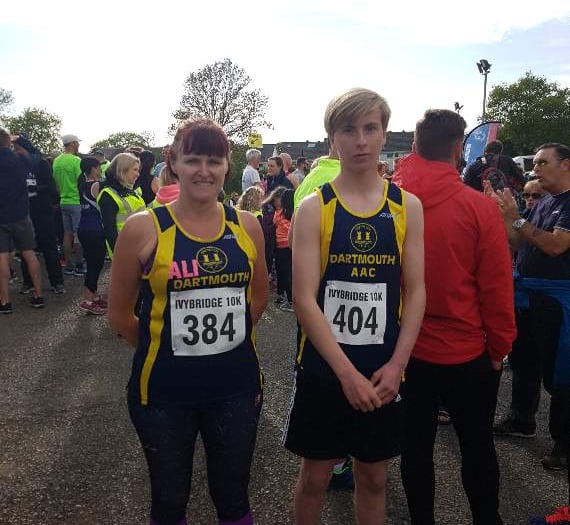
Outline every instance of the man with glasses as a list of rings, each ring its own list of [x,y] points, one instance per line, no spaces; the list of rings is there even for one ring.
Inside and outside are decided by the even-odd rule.
[[[530,310],[526,307],[517,306],[516,311],[517,337],[513,344],[512,351],[508,358],[512,371],[512,398],[507,416],[492,428],[496,436],[523,438],[532,438],[536,436],[536,415],[540,399],[541,381],[541,364],[536,342],[531,329]],[[546,194],[536,176],[534,174],[525,185],[521,195],[525,205],[521,218],[528,219],[531,211]]]
[[[494,192],[487,186],[486,193],[497,200],[502,212],[512,248],[518,250],[516,268],[520,275],[523,295],[519,297],[518,305],[525,301],[529,309],[530,325],[542,368],[544,387],[551,396],[549,430],[554,442],[553,450],[541,460],[545,468],[556,470],[567,468],[567,454],[570,447],[570,337],[568,320],[570,316],[570,148],[563,144],[549,143],[539,147],[534,158],[534,170],[540,187],[549,194],[539,199],[527,218],[520,217],[516,203],[510,191]]]

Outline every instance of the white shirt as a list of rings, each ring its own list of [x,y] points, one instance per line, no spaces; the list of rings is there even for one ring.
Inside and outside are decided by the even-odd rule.
[[[299,184],[304,181],[305,176],[305,172],[303,170],[297,169],[292,173],[294,174],[297,179],[299,183]]]
[[[242,179],[242,192],[244,192],[250,187],[260,182],[260,177],[258,171],[250,165],[248,164],[245,168],[243,172]]]

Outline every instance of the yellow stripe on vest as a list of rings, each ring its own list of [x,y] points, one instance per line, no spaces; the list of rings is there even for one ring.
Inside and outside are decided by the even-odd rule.
[[[157,232],[157,244],[154,262],[148,276],[148,280],[153,294],[152,308],[150,314],[150,342],[140,378],[141,405],[147,405],[150,376],[158,354],[164,323],[164,314],[168,299],[167,287],[169,279],[169,272],[174,253],[176,229],[174,224],[162,233],[155,211],[149,210],[154,221]]]

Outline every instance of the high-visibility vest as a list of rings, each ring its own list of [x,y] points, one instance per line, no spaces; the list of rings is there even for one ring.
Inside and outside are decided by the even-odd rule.
[[[126,196],[121,196],[114,188],[107,186],[100,191],[97,197],[98,206],[101,197],[103,193],[107,193],[114,200],[117,205],[118,209],[116,217],[116,224],[117,232],[120,232],[124,226],[126,221],[129,216],[137,212],[145,209],[146,205],[141,195],[142,191],[138,187],[133,194],[130,194]],[[112,256],[112,251],[107,242],[107,247],[109,255]]]

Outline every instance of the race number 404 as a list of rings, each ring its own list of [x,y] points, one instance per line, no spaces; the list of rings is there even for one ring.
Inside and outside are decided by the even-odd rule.
[[[225,288],[190,290],[170,293],[171,333],[173,353],[177,356],[200,356],[224,353],[236,347],[244,341],[246,333],[246,311],[245,290],[241,288]]]
[[[337,342],[346,344],[355,345],[383,344],[386,325],[386,283],[355,283],[340,281],[329,281],[326,286],[324,300],[324,313],[336,338]]]

